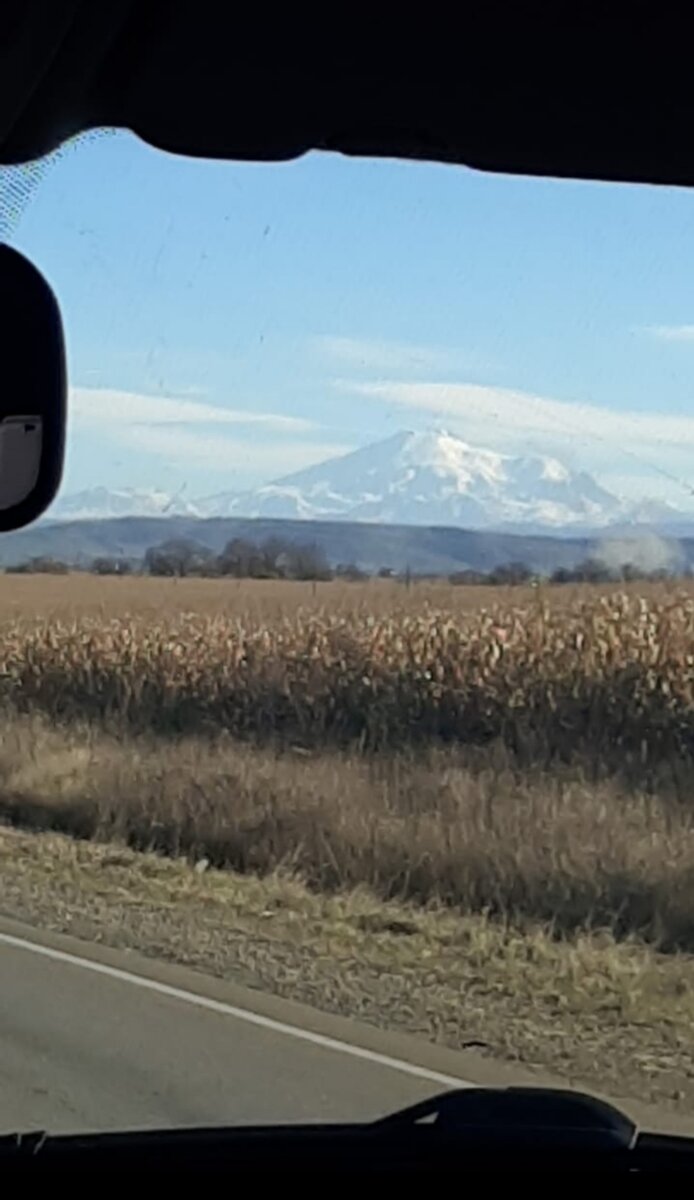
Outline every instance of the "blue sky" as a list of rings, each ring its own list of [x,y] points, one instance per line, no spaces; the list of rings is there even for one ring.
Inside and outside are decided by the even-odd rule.
[[[549,451],[626,495],[666,496],[680,506],[691,506],[694,486],[694,196],[684,190],[487,176],[449,166],[356,160],[317,154],[289,164],[231,164],[181,159],[151,150],[126,133],[92,135],[66,147],[45,167],[10,231],[13,243],[33,257],[55,287],[65,315],[72,391],[66,492],[99,484],[187,490],[190,497],[253,485],[403,429],[444,425],[470,442],[509,452]]]

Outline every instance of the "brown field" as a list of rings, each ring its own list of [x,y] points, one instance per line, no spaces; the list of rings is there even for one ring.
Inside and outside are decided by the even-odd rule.
[[[347,584],[237,583],[199,581],[97,580],[76,575],[70,578],[0,579],[0,702],[56,720],[98,721],[111,727],[166,735],[222,733],[276,748],[422,751],[436,745],[479,748],[500,744],[520,767],[578,764],[589,779],[611,774],[681,790],[694,780],[694,592],[668,585],[641,589],[458,589],[444,585]]]
[[[551,920],[557,930],[606,925],[619,934],[635,931],[660,945],[694,946],[694,639],[694,591],[658,585],[642,590],[453,588],[447,585],[242,583],[198,580],[98,579],[76,575],[68,578],[0,578],[0,700],[5,710],[4,804],[6,813],[92,836],[119,835],[135,845],[210,857],[215,863],[264,872],[291,864],[314,886],[332,889],[366,884],[382,896],[442,901],[469,911],[493,911],[511,920]]]
[[[445,581],[414,581],[409,588],[397,581],[375,580],[353,583],[338,581],[312,583],[308,582],[188,578],[177,580],[133,576],[118,578],[75,573],[65,576],[0,574],[0,619],[57,617],[66,620],[90,617],[177,615],[181,613],[222,614],[266,620],[295,616],[299,610],[314,613],[374,615],[416,614],[427,608],[463,613],[505,604],[523,608],[537,600],[538,591],[552,607],[569,607],[577,601],[613,594],[615,585],[570,584],[559,587],[524,587],[452,586]],[[659,601],[671,595],[694,597],[694,581],[620,584],[619,591],[630,596]]]
[[[253,967],[252,981],[334,1008],[355,1005],[369,1019],[409,1027],[460,1045],[473,1027],[500,1053],[598,1082],[601,1054],[627,1090],[694,1103],[694,1041],[691,1037],[694,954],[694,588],[678,585],[496,589],[421,583],[316,584],[72,577],[0,576],[0,815],[13,826],[87,839],[75,853],[57,838],[1,834],[0,904],[5,912],[77,930],[80,912],[86,934],[171,955],[220,971]],[[150,850],[177,861],[166,896],[152,893]],[[205,858],[218,882],[196,901],[185,863]],[[243,929],[243,964],[228,948],[222,893],[234,896],[234,929]],[[127,846],[111,886],[101,866],[112,861],[86,842]],[[375,989],[379,971],[392,981],[387,1004]]]
[[[132,847],[264,876],[280,871],[297,875],[316,891],[332,893],[366,886],[373,896],[426,907],[433,902],[459,912],[494,916],[525,930],[538,923],[565,937],[588,929],[609,930],[616,938],[634,934],[658,948],[694,950],[694,823],[690,809],[614,783],[590,784],[577,768],[519,773],[498,746],[477,756],[440,748],[421,755],[360,755],[352,752],[276,753],[221,738],[213,742],[194,736],[164,742],[151,735],[116,736],[82,724],[60,729],[40,717],[14,717],[6,720],[0,754],[0,813],[24,828],[57,830],[84,838],[124,842]]]

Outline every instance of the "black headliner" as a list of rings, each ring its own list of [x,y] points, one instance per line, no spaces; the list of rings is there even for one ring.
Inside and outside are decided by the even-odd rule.
[[[278,13],[203,0],[3,0],[0,39],[0,163],[21,163],[50,151],[72,134],[100,125],[129,128],[152,145],[178,153],[208,157],[268,160],[292,158],[313,148],[372,155],[448,161],[504,172],[685,184],[694,183],[694,91],[689,21],[674,18],[668,4],[602,5],[481,3],[458,5],[453,16],[434,5],[385,14],[377,9],[321,8],[312,19],[285,8]]]

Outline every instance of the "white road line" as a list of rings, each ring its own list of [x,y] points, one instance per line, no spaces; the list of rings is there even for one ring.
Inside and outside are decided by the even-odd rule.
[[[258,1013],[105,964],[8,934],[0,932],[0,943],[117,980],[220,1014],[329,1050],[353,1057],[449,1088],[460,1088],[477,1086],[469,1081],[439,1072],[387,1055],[271,1018]]]

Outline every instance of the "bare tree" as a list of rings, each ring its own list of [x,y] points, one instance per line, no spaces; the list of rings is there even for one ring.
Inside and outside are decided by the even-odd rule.
[[[6,573],[19,574],[41,574],[64,575],[69,573],[69,566],[65,562],[45,556],[38,556],[21,563],[9,565],[6,569]]]
[[[368,579],[368,574],[364,571],[355,563],[349,563],[347,564],[340,564],[335,568],[335,577],[350,582],[359,582]]]
[[[144,558],[145,567],[149,574],[158,576],[177,577],[205,574],[210,567],[214,557],[209,548],[191,539],[174,539],[148,549]]]
[[[299,580],[317,581],[330,579],[332,574],[325,552],[319,547],[315,545],[297,545],[288,547],[287,552],[289,560],[288,572],[292,578]]]
[[[238,537],[232,539],[226,544],[217,561],[219,574],[239,578],[246,578],[254,574],[254,569],[259,563],[261,559],[261,554],[256,544],[243,538]]]
[[[103,576],[112,575],[128,575],[131,571],[131,565],[127,559],[104,556],[99,556],[92,561],[90,569],[92,573]]]
[[[526,584],[532,579],[533,575],[532,571],[525,563],[519,562],[512,562],[496,567],[487,577],[489,583],[497,585],[507,585],[514,586]]]

